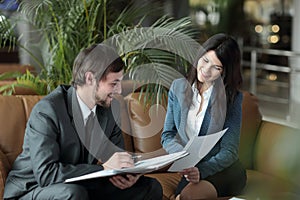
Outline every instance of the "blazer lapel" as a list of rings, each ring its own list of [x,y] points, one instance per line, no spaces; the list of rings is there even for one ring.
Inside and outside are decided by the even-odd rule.
[[[184,90],[192,90],[192,89],[188,82],[186,81],[183,83],[185,84],[182,91],[177,91],[176,93],[178,96],[178,104],[177,108],[180,109],[180,116],[179,132],[182,138],[181,139],[185,142],[187,143],[189,139],[186,134],[186,125],[187,117],[189,109],[189,106],[185,100],[186,91]],[[191,96],[188,98],[192,98],[192,92],[190,92]]]
[[[82,115],[81,111],[77,98],[76,93],[74,88],[71,89],[74,91],[67,93],[70,94],[71,99],[71,103],[68,105],[70,105],[69,110],[69,114],[72,116],[74,125],[77,132],[77,134],[81,140],[82,141],[84,141],[85,137],[84,124]]]
[[[68,111],[76,134],[75,136],[76,138],[77,136],[80,141],[81,154],[80,159],[83,163],[84,162],[88,159],[84,158],[87,156],[87,150],[82,142],[85,141],[85,136],[84,121],[78,101],[76,94],[75,88],[73,87],[71,87],[68,91],[68,97],[67,95],[68,101]]]
[[[200,130],[198,136],[203,136],[208,134],[208,128],[210,123],[211,117],[211,102],[210,100],[206,111],[205,114]]]
[[[105,109],[99,106],[98,105],[96,111],[97,119],[98,123],[95,123],[94,130],[91,139],[91,146],[90,150],[95,157],[102,162],[105,162],[112,154],[115,150],[114,146],[105,133],[106,128],[107,130],[108,121],[108,117],[106,113],[105,114]]]

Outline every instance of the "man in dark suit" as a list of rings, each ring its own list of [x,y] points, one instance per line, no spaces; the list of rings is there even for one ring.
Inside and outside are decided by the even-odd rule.
[[[120,94],[124,63],[113,49],[103,44],[98,44],[85,49],[79,53],[74,62],[72,86],[62,85],[58,87],[34,106],[27,124],[22,152],[17,158],[7,178],[4,195],[4,199],[70,199],[74,200],[97,199],[162,199],[162,188],[157,180],[139,175],[117,175],[105,178],[98,178],[69,183],[63,183],[66,179],[105,169],[119,169],[125,167],[132,167],[134,163],[130,154],[124,151],[124,144],[120,128],[118,107],[111,106],[114,94]],[[95,117],[93,125],[87,129],[90,120],[88,120],[90,114]]]

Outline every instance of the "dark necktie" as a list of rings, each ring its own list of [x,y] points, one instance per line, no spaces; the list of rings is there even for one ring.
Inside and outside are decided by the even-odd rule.
[[[95,117],[93,112],[92,111],[88,117],[85,127],[86,134],[85,137],[86,138],[85,143],[87,149],[91,148],[90,145],[91,140],[93,132],[93,130],[95,122]]]

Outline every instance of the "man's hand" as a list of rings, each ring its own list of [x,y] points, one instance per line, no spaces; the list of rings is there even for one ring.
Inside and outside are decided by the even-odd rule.
[[[197,167],[192,167],[190,168],[182,170],[184,171],[178,172],[186,178],[186,180],[192,183],[199,183],[200,179],[200,173]]]
[[[134,160],[132,159],[132,155],[126,152],[116,152],[118,153],[114,153],[112,157],[106,162],[103,165],[104,169],[118,169],[130,167],[134,167]],[[124,175],[118,175],[114,176],[109,179],[112,183],[112,184],[121,189],[125,189],[130,187],[133,185],[134,185],[141,175],[139,174],[137,175],[128,174]]]
[[[133,185],[134,185],[141,175],[141,174],[134,175],[130,174],[126,174],[125,176],[119,175],[114,176],[109,179],[113,184],[114,185],[119,188],[121,189],[125,189],[131,187]]]
[[[117,152],[113,154],[108,161],[103,164],[104,169],[119,169],[123,168],[132,167],[134,166],[134,162],[131,155],[129,153],[125,152]]]

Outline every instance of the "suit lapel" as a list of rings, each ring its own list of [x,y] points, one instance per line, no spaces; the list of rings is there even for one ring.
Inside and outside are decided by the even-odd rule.
[[[73,87],[71,87],[68,91],[68,97],[67,95],[68,103],[68,110],[70,117],[72,121],[72,125],[73,125],[76,132],[74,133],[76,133],[75,137],[79,137],[78,138],[80,141],[81,154],[80,159],[82,162],[86,161],[87,151],[83,143],[84,140],[85,142],[85,136],[84,121],[82,115],[82,114],[78,101],[76,94],[75,88]]]
[[[183,133],[184,134],[180,134],[182,138],[181,139],[185,142],[187,143],[189,139],[186,134],[186,125],[187,117],[189,109],[189,106],[185,100],[186,91],[185,90],[192,90],[192,89],[188,82],[185,79],[184,84],[184,86],[182,91],[180,91],[176,92],[176,95],[178,95],[178,100],[179,106],[176,107],[179,109],[180,109],[180,118],[179,133]],[[193,93],[190,91],[191,96],[188,98],[192,98]]]
[[[105,133],[106,128],[107,130],[108,122],[108,116],[105,109],[99,106],[98,105],[96,111],[97,119],[98,123],[95,123],[94,131],[93,131],[90,150],[96,158],[102,160],[100,161],[104,162],[111,156],[114,151],[115,153],[115,149],[112,144],[108,137]]]
[[[76,93],[74,88],[72,88],[72,92],[67,93],[71,95],[68,96],[71,98],[71,103],[69,104],[70,106],[69,110],[69,114],[72,116],[74,125],[77,132],[77,134],[81,140],[82,141],[84,141],[85,137],[84,130],[84,122],[83,124],[84,118],[83,120],[82,114],[77,98]]]

